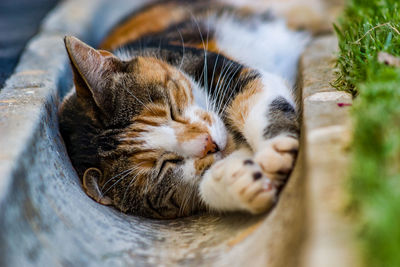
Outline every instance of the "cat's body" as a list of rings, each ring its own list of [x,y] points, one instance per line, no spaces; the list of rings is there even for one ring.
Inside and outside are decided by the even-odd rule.
[[[103,50],[96,50],[72,37],[66,37],[65,42],[72,63],[76,91],[67,96],[60,108],[60,129],[75,168],[82,179],[85,191],[98,202],[113,205],[124,212],[159,218],[171,218],[189,215],[204,209],[223,211],[241,210],[258,213],[269,209],[274,202],[278,191],[292,169],[298,147],[299,127],[293,89],[296,74],[297,60],[306,43],[306,36],[288,30],[282,22],[272,20],[266,16],[209,1],[186,4],[182,2],[165,1],[144,8],[115,28],[102,44],[102,48],[113,51],[114,55]]]

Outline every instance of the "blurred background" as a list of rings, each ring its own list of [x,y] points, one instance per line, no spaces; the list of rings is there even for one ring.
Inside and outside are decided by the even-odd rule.
[[[6,80],[12,73],[16,65],[24,47],[29,40],[39,29],[42,20],[46,15],[61,0],[0,0],[0,88],[3,87]],[[289,25],[294,24],[299,25],[303,24],[304,28],[309,29],[314,32],[325,32],[331,30],[331,25],[336,15],[343,5],[344,0],[249,0],[223,0],[226,2],[243,3],[262,8],[271,7],[283,14],[288,20]],[[291,6],[295,6],[289,11],[286,9]]]
[[[2,87],[6,79],[10,76],[18,61],[20,55],[26,43],[37,31],[40,25],[41,20],[43,19],[47,12],[51,10],[60,0],[1,0],[0,3],[0,88]]]

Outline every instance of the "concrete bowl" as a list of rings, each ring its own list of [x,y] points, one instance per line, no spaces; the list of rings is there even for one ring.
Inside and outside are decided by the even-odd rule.
[[[71,86],[71,75],[63,42],[64,34],[74,35],[95,46],[118,19],[147,2],[143,0],[139,1],[119,0],[115,1],[99,0],[82,1],[71,0],[62,2],[46,19],[39,33],[30,41],[14,73],[8,80],[0,95],[0,266],[130,266],[160,265],[245,266],[296,266],[304,233],[305,212],[304,203],[304,183],[299,179],[304,175],[301,168],[303,155],[299,156],[296,168],[277,205],[270,214],[259,216],[236,214],[220,216],[202,215],[176,220],[154,220],[122,214],[114,209],[97,204],[85,195],[67,154],[58,130],[57,111],[59,102]],[[290,256],[284,256],[290,250]]]

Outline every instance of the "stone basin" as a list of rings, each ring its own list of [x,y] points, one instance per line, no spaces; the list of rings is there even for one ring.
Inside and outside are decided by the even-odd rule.
[[[243,214],[212,215],[208,214],[173,220],[157,220],[125,215],[111,207],[102,206],[87,197],[72,166],[58,130],[57,109],[60,102],[73,83],[63,42],[64,34],[74,35],[95,47],[117,20],[149,1],[118,0],[114,1],[100,0],[81,1],[71,0],[62,3],[46,18],[39,33],[30,41],[15,71],[0,94],[0,266],[145,266],[149,265],[164,266],[180,265],[217,266],[300,266],[312,251],[307,244],[309,213],[307,202],[306,146],[306,127],[303,127],[302,145],[295,169],[281,195],[278,204],[269,214],[254,216]]]

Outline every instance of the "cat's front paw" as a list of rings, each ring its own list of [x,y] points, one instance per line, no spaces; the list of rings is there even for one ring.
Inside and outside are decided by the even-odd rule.
[[[287,178],[293,168],[299,145],[298,140],[291,137],[285,136],[279,136],[266,141],[262,144],[255,156],[255,160],[261,167],[266,176],[270,178],[277,186],[283,185]]]
[[[219,162],[211,169],[201,185],[201,192],[203,200],[213,209],[218,210],[245,210],[255,214],[269,210],[271,206],[275,203],[277,191],[275,186],[265,175],[262,171],[259,165],[250,159],[236,158],[229,158]]]

